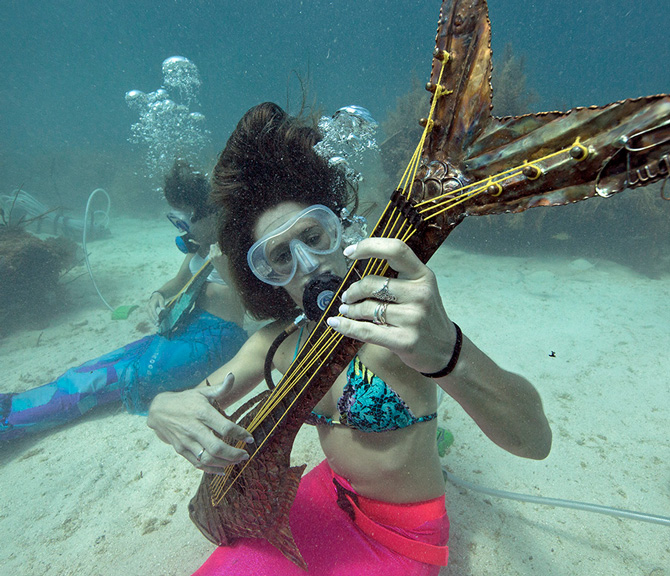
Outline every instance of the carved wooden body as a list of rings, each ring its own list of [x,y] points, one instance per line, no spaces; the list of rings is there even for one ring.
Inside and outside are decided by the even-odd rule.
[[[627,100],[604,106],[499,119],[491,116],[491,71],[490,26],[485,0],[445,0],[441,7],[431,79],[427,87],[434,94],[435,114],[422,151],[419,169],[406,195],[397,191],[372,236],[403,237],[425,263],[465,216],[519,212],[535,206],[561,205],[599,195],[608,196],[629,187],[643,186],[667,177],[670,169],[670,96],[664,95]],[[361,274],[393,275],[393,271],[376,264],[371,269],[368,262],[355,262],[356,273],[350,274],[286,375],[272,392],[265,393],[238,422],[253,433],[256,443],[246,447],[251,457],[246,463],[232,467],[225,478],[206,474],[190,506],[192,519],[211,540],[225,546],[240,537],[266,538],[294,563],[306,567],[289,531],[289,512],[304,467],[290,467],[290,453],[296,435],[305,418],[349,362],[361,344],[336,335],[324,322],[338,307],[340,293]],[[278,389],[287,393],[279,402]]]

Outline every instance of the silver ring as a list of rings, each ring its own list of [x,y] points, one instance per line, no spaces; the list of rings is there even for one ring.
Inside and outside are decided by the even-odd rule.
[[[381,288],[375,291],[371,295],[372,297],[383,302],[396,302],[397,298],[390,292],[388,288],[390,280],[389,278],[386,278]]]
[[[377,305],[374,311],[373,316],[373,322],[377,325],[387,325],[386,317],[386,313],[389,302],[382,302]]]
[[[202,449],[198,454],[196,457],[196,459],[199,463],[200,462],[202,457],[205,452],[205,448],[202,448]]]

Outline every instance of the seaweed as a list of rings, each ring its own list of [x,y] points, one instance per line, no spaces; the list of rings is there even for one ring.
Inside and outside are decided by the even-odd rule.
[[[7,214],[3,209],[0,214],[0,302],[0,336],[4,336],[12,329],[20,325],[34,325],[44,323],[49,313],[56,308],[54,304],[62,295],[62,288],[59,283],[62,273],[70,267],[75,260],[77,247],[73,241],[62,237],[42,239],[29,232],[24,228],[36,218],[21,218],[16,222],[12,222],[11,206]]]
[[[395,109],[389,111],[386,120],[381,123],[381,128],[386,138],[380,145],[382,167],[387,176],[393,180],[395,184],[399,181],[406,167],[412,152],[419,141],[423,129],[419,124],[419,119],[425,116],[430,106],[430,95],[415,75],[411,80],[412,88],[406,93],[397,97]]]
[[[527,86],[527,80],[525,72],[525,57],[515,55],[512,45],[507,43],[500,62],[493,68],[492,77],[492,83],[495,88],[493,95],[493,112],[497,117],[518,116],[530,112],[532,107],[539,99],[536,93]]]

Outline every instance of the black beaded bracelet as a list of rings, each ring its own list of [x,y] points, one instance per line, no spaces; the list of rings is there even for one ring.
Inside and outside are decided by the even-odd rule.
[[[459,359],[462,346],[462,332],[459,326],[454,321],[454,325],[456,330],[456,340],[452,354],[452,355],[447,365],[442,369],[433,373],[420,373],[424,376],[431,378],[441,378],[451,373],[455,367]]]

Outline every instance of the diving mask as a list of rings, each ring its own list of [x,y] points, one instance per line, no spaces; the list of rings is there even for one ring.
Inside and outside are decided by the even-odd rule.
[[[292,280],[299,265],[303,272],[310,273],[317,269],[319,263],[318,256],[331,254],[341,246],[342,227],[339,219],[328,207],[316,204],[307,208],[288,221],[253,244],[247,254],[248,265],[255,276],[265,283],[276,286],[284,286]]]
[[[175,243],[180,251],[185,254],[195,253],[199,248],[199,243],[195,241],[190,231],[188,217],[181,213],[172,212],[167,214],[168,220],[179,230],[181,234],[175,238]]]

